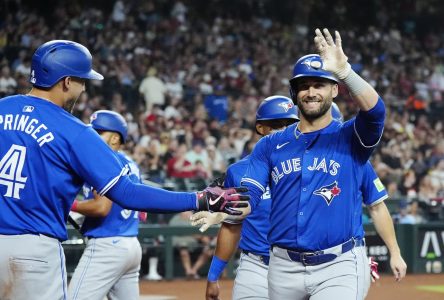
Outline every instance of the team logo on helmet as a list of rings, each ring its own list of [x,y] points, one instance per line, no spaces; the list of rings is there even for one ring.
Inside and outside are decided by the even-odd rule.
[[[294,105],[293,103],[289,101],[290,102],[283,102],[279,104],[277,104],[285,110],[285,112],[288,112],[290,108],[291,110],[291,108],[295,106]]]
[[[90,117],[90,122],[91,122],[97,119],[97,113],[93,113]]]
[[[305,60],[301,63],[305,65],[309,68],[312,68],[317,69],[321,68],[322,65],[320,61],[308,59]]]
[[[313,192],[313,194],[323,197],[327,204],[328,205],[330,205],[333,199],[340,194],[341,190],[338,186],[338,185],[337,181],[332,182],[334,183],[322,187],[319,189]]]

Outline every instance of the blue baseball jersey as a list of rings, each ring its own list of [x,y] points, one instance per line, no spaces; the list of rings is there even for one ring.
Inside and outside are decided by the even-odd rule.
[[[65,224],[73,201],[86,180],[103,196],[127,171],[109,147],[91,127],[86,125],[60,107],[49,101],[29,95],[17,95],[0,99],[0,234],[10,235],[25,234],[43,234],[65,241],[67,237]]]
[[[265,193],[263,193],[261,200],[255,210],[243,220],[240,242],[239,243],[239,248],[256,254],[268,256],[270,247],[267,238],[268,232],[270,227],[269,218],[271,207],[271,199],[269,189],[267,188]],[[246,156],[245,158],[231,165],[227,170],[224,185],[226,187],[240,186],[241,180],[247,169],[249,162],[249,156]]]
[[[360,140],[367,132],[358,132],[354,123],[358,121],[354,118],[344,123],[334,120],[326,127],[315,132],[301,133],[298,129],[299,123],[295,123],[285,129],[262,138],[255,147],[250,157],[250,162],[242,182],[249,190],[253,211],[269,185],[272,198],[272,206],[270,216],[270,228],[268,239],[271,245],[308,251],[322,250],[342,243],[350,239],[359,231],[355,213],[360,210],[362,205],[360,189],[364,174],[364,167],[374,147],[364,146]],[[379,137],[382,133],[382,127],[377,127]],[[377,123],[383,123],[384,114]]]
[[[106,217],[86,217],[83,223],[81,230],[84,235],[88,237],[98,238],[101,237],[124,236],[137,236],[139,223],[138,212],[133,210],[125,209],[117,203],[112,203],[111,209]],[[128,156],[120,152],[114,152],[123,165],[127,166],[130,171],[129,176],[132,181],[138,183],[142,183],[140,176],[140,170],[136,163]],[[91,199],[94,197],[93,192],[93,187],[86,183],[83,187],[83,193],[84,199]]]

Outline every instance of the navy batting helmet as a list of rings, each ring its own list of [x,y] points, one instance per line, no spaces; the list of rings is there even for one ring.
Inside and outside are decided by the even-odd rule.
[[[257,121],[271,120],[282,119],[290,119],[299,120],[297,113],[296,107],[291,99],[284,96],[276,95],[268,97],[262,101],[257,110],[256,117]]]
[[[323,70],[323,62],[320,56],[316,54],[311,54],[301,57],[295,64],[293,70],[293,76],[290,80],[290,93],[292,98],[294,99],[297,93],[296,84],[297,79],[305,77],[317,77],[327,79],[332,81],[338,84],[338,79],[334,75],[327,71]]]
[[[127,124],[123,116],[118,113],[112,111],[106,110],[100,110],[93,113],[90,118],[90,123],[92,127],[96,130],[101,131],[110,131],[119,133],[122,139],[122,143],[126,142],[127,134]]]
[[[88,49],[82,45],[78,43],[66,40],[54,40],[43,44],[36,50],[32,58],[31,72],[29,81],[35,86],[40,87],[47,88],[51,87],[63,78],[69,76],[87,79],[91,79],[102,80],[104,77],[100,74],[92,69],[92,57]]]

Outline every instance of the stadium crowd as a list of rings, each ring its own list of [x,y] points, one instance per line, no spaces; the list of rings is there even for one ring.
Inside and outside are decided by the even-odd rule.
[[[333,15],[326,15],[328,1],[284,1],[277,7],[270,1],[160,1],[89,1],[85,8],[80,1],[48,1],[56,7],[43,10],[41,1],[8,0],[3,2],[0,23],[0,96],[27,92],[29,88],[30,58],[36,47],[46,41],[54,39],[67,39],[82,43],[92,51],[96,70],[105,75],[105,81],[92,81],[77,103],[74,114],[87,123],[93,110],[111,109],[125,116],[129,125],[129,140],[125,149],[142,167],[144,178],[169,188],[181,190],[199,188],[224,171],[228,165],[249,153],[258,137],[252,130],[258,103],[266,97],[275,94],[288,95],[288,82],[294,62],[298,57],[311,52],[312,32],[317,26],[334,27],[347,37],[345,48],[354,69],[372,84],[384,99],[388,109],[388,114],[383,138],[372,159],[374,166],[393,199],[402,199],[401,216],[406,202],[410,210],[406,214],[415,214],[417,203],[425,211],[432,207],[441,207],[444,191],[444,35],[440,21],[444,6],[440,1],[391,1],[375,0],[357,4],[353,1],[337,1]],[[356,112],[345,88],[341,87],[337,102],[347,120]],[[433,217],[442,218],[442,212],[435,209],[435,213],[415,216],[414,222]]]

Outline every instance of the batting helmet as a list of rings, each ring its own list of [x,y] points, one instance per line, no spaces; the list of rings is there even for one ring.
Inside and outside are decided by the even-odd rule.
[[[262,101],[257,110],[256,117],[257,121],[271,120],[282,119],[290,119],[299,120],[296,107],[291,99],[284,96],[277,95],[268,97]]]
[[[35,86],[45,88],[51,87],[64,77],[71,76],[86,79],[91,79],[102,80],[104,77],[100,74],[92,69],[92,57],[88,49],[82,45],[78,43],[66,40],[54,40],[43,44],[36,50],[32,58],[31,72],[29,81]]]
[[[90,118],[90,123],[92,127],[96,130],[101,131],[110,131],[119,133],[122,139],[122,143],[126,142],[127,134],[127,124],[123,116],[118,113],[112,111],[106,110],[100,110],[93,113]]]
[[[292,74],[293,76],[290,80],[290,93],[292,98],[294,99],[297,93],[295,82],[300,78],[307,77],[317,77],[327,79],[332,81],[338,84],[338,79],[329,72],[323,69],[323,62],[320,56],[316,54],[309,54],[302,57],[295,63]]]
[[[343,122],[343,116],[340,110],[339,109],[338,105],[334,102],[333,101],[331,108],[331,112],[332,118],[341,122]],[[296,113],[299,114],[299,110],[297,106],[296,107]]]

